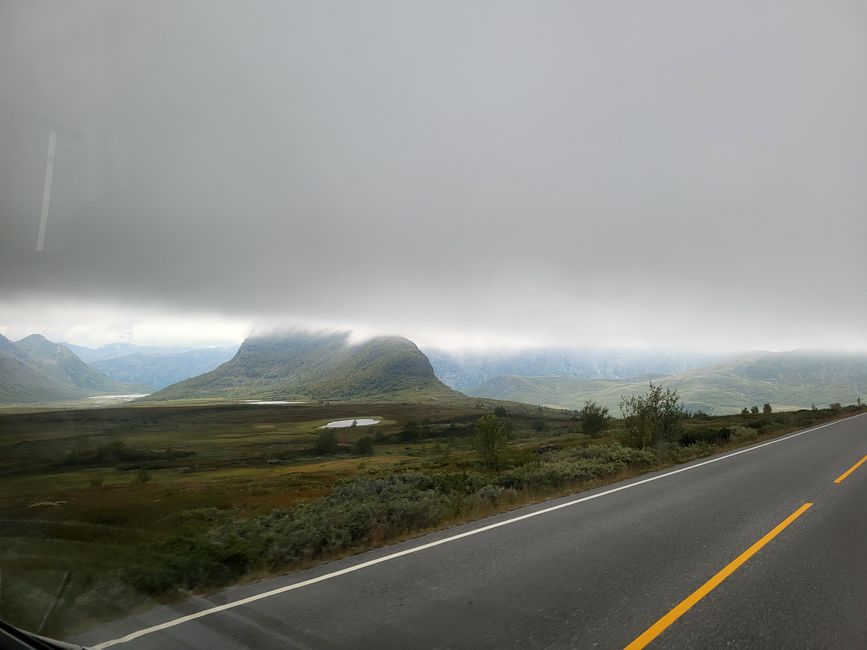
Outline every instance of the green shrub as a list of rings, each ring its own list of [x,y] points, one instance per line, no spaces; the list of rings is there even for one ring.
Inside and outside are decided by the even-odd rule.
[[[650,384],[648,392],[644,395],[623,396],[620,407],[624,421],[623,443],[630,446],[640,448],[655,446],[659,443],[676,440],[680,434],[685,413],[682,408],[677,392],[670,389],[663,390],[662,386]]]
[[[580,416],[583,432],[595,437],[600,436],[607,427],[609,419],[608,408],[604,408],[592,401],[588,400],[580,412]]]
[[[352,453],[355,455],[369,455],[373,454],[374,438],[367,436],[357,439],[352,446]]]
[[[700,442],[716,445],[723,444],[729,440],[732,435],[732,429],[725,427],[720,429],[702,428],[695,428],[684,431],[679,437],[678,442],[681,446],[688,446]]]
[[[328,429],[321,431],[312,450],[315,455],[335,455],[338,451],[338,445],[335,432]]]
[[[133,478],[133,482],[137,484],[145,484],[151,480],[151,474],[147,468],[142,467],[137,470]]]
[[[502,473],[495,479],[495,484],[508,489],[528,489],[550,487],[560,488],[576,482],[601,478],[615,474],[628,466],[650,465],[657,461],[657,456],[648,450],[641,450],[615,445],[608,445],[566,450],[545,454],[541,460]]]

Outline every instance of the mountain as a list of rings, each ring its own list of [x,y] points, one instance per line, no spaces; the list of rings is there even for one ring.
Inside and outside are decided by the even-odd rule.
[[[121,392],[128,391],[131,387],[115,381],[101,372],[89,366],[63,345],[49,341],[37,333],[15,342],[16,347],[28,354],[31,358],[41,365],[45,370],[59,378],[62,382],[81,390],[86,394]]]
[[[182,399],[212,397],[303,400],[372,398],[381,399],[445,399],[461,396],[437,380],[428,358],[410,341],[399,337],[379,337],[355,344],[349,343],[349,333],[314,333],[294,331],[288,333],[254,336],[245,340],[234,357],[211,372],[170,386],[149,396],[148,400]]]
[[[776,410],[810,408],[813,403],[820,406],[835,402],[852,403],[860,396],[867,395],[867,354],[840,353],[801,350],[783,353],[754,352],[705,368],[693,369],[654,379],[658,383],[677,390],[687,408],[717,414],[740,412],[742,408],[769,402]],[[497,377],[465,390],[468,395],[579,409],[588,398],[612,409],[615,414],[622,395],[641,393],[647,391],[647,381],[590,381],[567,377]]]
[[[619,402],[620,391],[627,386],[632,386],[631,382],[611,380],[588,379],[572,377],[527,377],[511,375],[505,375],[491,378],[477,386],[468,388],[465,392],[471,396],[505,400],[561,408],[576,409],[581,407],[586,399],[593,399],[610,409],[615,408]],[[612,392],[614,402],[607,398],[606,392]]]
[[[88,364],[115,380],[127,383],[144,384],[159,389],[184,380],[210,371],[232,358],[237,351],[238,347],[220,347],[192,350],[183,352],[167,353],[140,352],[103,360],[92,361]]]
[[[90,367],[64,346],[50,341],[39,335],[32,335],[13,343],[0,334],[0,403],[23,403],[48,402],[83,398],[91,395],[103,393],[129,393],[142,389],[137,386],[130,386],[114,381],[97,370]]]
[[[50,376],[42,369],[23,351],[17,348],[14,344],[0,334],[0,403],[37,402],[77,398],[81,396],[81,392],[73,387],[69,386]]]
[[[434,349],[424,349],[438,378],[456,390],[465,391],[496,377],[507,376],[534,377],[568,377],[584,379],[623,380],[636,380],[674,374],[693,368],[706,367],[723,359],[720,355],[696,354],[673,351],[662,351],[627,349],[583,349],[550,348],[513,351],[493,354],[477,353],[455,353]]]
[[[193,348],[186,347],[150,346],[119,342],[104,345],[97,348],[93,348],[66,343],[60,344],[66,347],[82,360],[89,364],[99,361],[113,359],[134,354],[143,354],[147,355],[158,354],[169,354],[189,351]]]

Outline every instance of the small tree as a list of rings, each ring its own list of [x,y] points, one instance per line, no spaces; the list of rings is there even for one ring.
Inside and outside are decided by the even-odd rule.
[[[601,435],[603,431],[607,428],[609,419],[609,412],[608,408],[603,407],[588,399],[580,413],[583,432],[595,437]]]
[[[134,476],[133,480],[135,483],[143,485],[151,480],[151,475],[147,468],[139,468]]]
[[[856,405],[859,410],[861,409],[863,404],[861,399],[860,396],[856,398]]]
[[[505,417],[507,413],[505,407],[501,406],[497,406],[494,410],[493,412],[495,416],[500,417]]]
[[[336,436],[332,430],[326,429],[319,433],[319,435],[315,444],[314,443],[313,452],[317,455],[333,455],[337,453],[338,447]]]
[[[750,413],[754,415],[759,413],[759,411],[758,406],[755,405],[750,408]]]
[[[476,432],[475,443],[476,449],[483,464],[499,472],[502,456],[510,443],[506,423],[495,415],[483,415],[476,423]]]
[[[749,409],[746,407],[744,407],[741,412],[742,415],[748,415],[749,413]]]
[[[625,424],[624,442],[628,445],[638,448],[653,446],[660,442],[676,440],[683,426],[681,421],[685,414],[676,391],[651,384],[648,391],[644,396],[635,395],[625,396],[621,399],[620,408]]]
[[[762,410],[763,414],[767,415],[771,413],[772,412],[772,408],[770,404],[766,402],[763,406]]]
[[[353,444],[352,449],[352,453],[355,455],[369,455],[373,454],[374,439],[369,436],[365,436],[356,440]]]

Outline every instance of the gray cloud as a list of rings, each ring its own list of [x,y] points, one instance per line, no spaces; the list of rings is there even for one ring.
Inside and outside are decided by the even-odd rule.
[[[867,7],[859,2],[602,3],[405,2],[183,3],[21,2],[0,5],[0,300],[27,296],[123,301],[275,319],[360,321],[398,330],[441,327],[526,335],[579,344],[615,338],[713,348],[722,345],[866,344],[867,302],[860,298],[867,239]],[[44,253],[35,253],[49,132],[57,130],[55,175]]]

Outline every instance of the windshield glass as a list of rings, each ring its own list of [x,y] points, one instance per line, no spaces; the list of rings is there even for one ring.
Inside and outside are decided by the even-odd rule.
[[[864,559],[865,454],[862,398],[867,400],[867,304],[860,291],[867,274],[867,49],[865,8],[855,2],[422,2],[5,0],[0,15],[0,620],[32,633],[94,647],[559,647],[855,646],[866,637]]]

